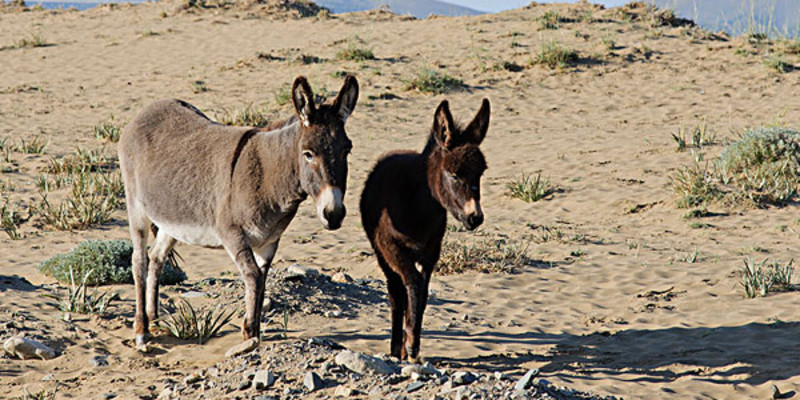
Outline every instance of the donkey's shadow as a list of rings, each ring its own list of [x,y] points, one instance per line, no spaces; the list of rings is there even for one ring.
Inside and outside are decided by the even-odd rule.
[[[754,323],[738,326],[709,328],[705,327],[687,328],[678,327],[650,330],[630,329],[611,334],[598,333],[582,336],[536,332],[521,334],[509,334],[501,332],[470,333],[447,331],[426,331],[423,338],[455,341],[502,342],[535,346],[553,346],[547,354],[533,352],[468,358],[429,358],[432,362],[457,367],[467,367],[489,371],[504,371],[519,370],[523,364],[531,362],[546,363],[540,369],[544,372],[568,380],[575,378],[585,379],[596,374],[612,377],[624,381],[648,383],[666,383],[682,377],[713,383],[759,385],[771,381],[789,379],[800,375],[800,364],[796,362],[800,357],[800,322],[778,322],[772,324]]]

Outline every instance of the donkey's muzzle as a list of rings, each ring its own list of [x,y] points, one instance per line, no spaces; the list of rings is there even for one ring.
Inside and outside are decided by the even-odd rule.
[[[471,230],[475,229],[483,223],[484,217],[482,213],[474,213],[469,215],[468,215],[463,223],[466,229]]]
[[[317,213],[323,225],[326,229],[333,230],[337,229],[342,226],[342,221],[346,213],[346,209],[343,203],[343,193],[340,188],[333,186],[325,186],[320,192],[317,201]]]

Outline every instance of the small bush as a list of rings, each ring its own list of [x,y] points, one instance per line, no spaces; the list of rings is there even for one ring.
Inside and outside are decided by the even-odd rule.
[[[202,345],[206,340],[213,336],[226,324],[231,320],[236,310],[226,311],[220,307],[208,309],[195,310],[191,304],[183,298],[182,301],[177,307],[175,312],[167,315],[160,319],[159,323],[165,327],[173,336],[183,340],[192,339],[197,339],[198,343]]]
[[[96,139],[101,140],[106,140],[114,143],[118,142],[121,132],[121,128],[115,123],[114,116],[111,114],[108,120],[98,122],[98,124],[93,127],[93,131]]]
[[[442,94],[463,86],[463,81],[446,74],[443,74],[433,70],[427,69],[421,69],[416,76],[404,81],[405,86],[405,90],[416,90],[423,93],[436,94]]]
[[[101,149],[91,150],[87,150],[79,147],[73,155],[67,156],[60,159],[51,158],[44,170],[48,173],[53,174],[73,174],[83,172],[98,172],[111,170],[117,166],[117,159],[115,155],[104,153]]]
[[[446,239],[443,243],[441,257],[436,267],[437,273],[446,274],[457,274],[469,271],[477,271],[486,273],[495,272],[514,272],[518,268],[533,264],[533,260],[528,255],[529,242],[524,243],[506,239],[484,239],[471,243],[464,243],[463,241]]]
[[[764,66],[770,70],[775,72],[781,74],[789,72],[793,69],[793,65],[783,59],[782,55],[778,54],[774,54],[769,56],[764,59]]]
[[[244,126],[263,127],[267,125],[270,121],[265,111],[250,104],[244,108],[231,112],[226,110],[219,120],[220,123],[227,125]]]
[[[539,30],[550,30],[559,29],[562,19],[560,15],[555,11],[550,10],[546,12],[538,18]]]
[[[359,62],[369,60],[375,59],[374,53],[371,49],[364,47],[359,47],[354,43],[350,43],[347,48],[341,50],[336,54],[336,58],[340,60],[359,61]]]
[[[197,94],[209,91],[209,89],[205,81],[201,80],[195,80],[190,83],[190,84],[193,94]]]
[[[718,193],[713,181],[713,175],[708,169],[708,164],[700,165],[698,162],[692,167],[683,167],[668,177],[673,190],[678,196],[678,200],[677,204],[679,208],[688,208],[697,206],[715,199]]]
[[[723,184],[732,186],[735,190],[733,194],[737,200],[744,199],[750,201],[759,207],[768,204],[783,205],[797,195],[798,184],[800,184],[800,132],[783,128],[767,127],[748,131],[737,141],[726,147],[721,154],[717,163],[717,170]]]
[[[29,140],[24,139],[26,138],[21,138],[18,145],[17,144],[14,149],[24,154],[44,154],[47,143],[37,136],[36,136]]]
[[[30,48],[43,47],[48,46],[47,42],[42,35],[38,34],[30,34],[30,36],[26,38],[21,39],[15,44],[16,48]]]
[[[793,271],[792,260],[784,267],[778,260],[770,263],[766,259],[760,264],[755,263],[752,258],[748,257],[744,262],[744,267],[740,270],[741,278],[741,283],[745,290],[745,294],[746,298],[753,298],[758,296],[765,297],[769,292],[791,290],[791,276]]]
[[[104,292],[99,295],[96,289],[92,294],[88,294],[87,280],[94,270],[90,270],[85,273],[80,284],[76,286],[72,267],[70,267],[70,287],[66,297],[52,294],[44,294],[43,296],[59,301],[56,306],[59,310],[65,313],[72,313],[98,315],[103,315],[111,302],[117,298],[117,294],[109,294],[109,292]]]
[[[511,181],[506,184],[506,195],[510,197],[520,199],[526,202],[534,202],[543,199],[555,191],[554,187],[550,183],[548,179],[541,177],[541,174],[537,174],[534,180],[531,175],[522,174],[521,177]]]
[[[543,65],[553,69],[560,69],[564,68],[578,60],[578,55],[575,50],[561,46],[557,41],[549,41],[544,43],[533,61],[534,64]]]
[[[94,271],[86,278],[85,285],[91,286],[113,284],[126,284],[133,283],[132,266],[132,258],[133,246],[129,240],[91,240],[82,242],[69,253],[57,255],[39,264],[39,270],[46,275],[54,278],[63,283],[70,283],[72,274],[80,276],[86,275],[90,271]],[[178,265],[173,254],[165,265],[160,278],[161,284],[174,284],[186,280],[186,275]]]
[[[13,240],[17,240],[22,239],[22,235],[18,231],[19,227],[25,220],[17,209],[15,205],[11,203],[9,198],[3,198],[4,202],[0,208],[0,228]]]

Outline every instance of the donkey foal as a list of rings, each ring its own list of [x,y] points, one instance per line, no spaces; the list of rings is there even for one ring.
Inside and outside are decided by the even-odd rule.
[[[390,153],[381,157],[366,181],[360,203],[362,224],[375,252],[380,267],[386,276],[392,316],[391,356],[416,361],[419,353],[422,320],[427,301],[429,283],[434,267],[440,256],[441,242],[445,231],[448,211],[468,229],[473,230],[483,223],[483,215],[480,204],[480,179],[486,168],[486,162],[479,146],[487,133],[490,116],[489,100],[484,99],[476,117],[465,129],[454,123],[447,100],[442,101],[435,112],[432,130],[423,152],[402,151]]]
[[[259,338],[261,312],[267,273],[278,246],[280,236],[294,217],[300,203],[309,195],[314,199],[319,217],[326,229],[339,229],[345,214],[343,202],[347,177],[347,156],[353,146],[344,129],[345,122],[355,107],[359,92],[358,84],[354,76],[347,76],[340,92],[332,103],[315,106],[311,89],[305,77],[297,77],[292,88],[292,99],[296,115],[263,128],[225,126],[212,121],[190,104],[177,100],[163,100],[150,105],[129,124],[120,139],[118,148],[122,174],[125,185],[130,231],[133,244],[133,269],[136,295],[135,336],[137,348],[143,349],[149,334],[149,324],[158,316],[158,279],[168,253],[177,241],[208,247],[224,248],[239,268],[246,287],[246,311],[242,332],[245,338]],[[147,234],[152,223],[158,228],[154,244],[147,253]]]

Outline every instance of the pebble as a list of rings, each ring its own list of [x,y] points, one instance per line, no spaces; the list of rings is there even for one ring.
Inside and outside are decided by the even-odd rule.
[[[275,380],[274,375],[271,370],[257,370],[252,379],[254,387],[260,390],[270,387],[274,384]]]
[[[267,395],[261,395],[263,396],[258,396],[253,398],[253,400],[279,400],[276,397]]]
[[[262,307],[263,312],[267,313],[271,311],[273,308],[274,304],[273,300],[269,297],[265,295],[264,301]]]
[[[319,271],[313,268],[304,266],[297,264],[293,264],[288,267],[287,268],[285,273],[284,280],[299,280],[307,277],[319,275]]]
[[[343,315],[342,311],[338,310],[333,310],[331,311],[326,311],[324,314],[325,317],[330,318],[339,318]]]
[[[234,357],[243,354],[247,353],[257,348],[259,344],[258,338],[253,337],[237,345],[233,346],[226,352],[225,357],[228,358]]]
[[[101,395],[102,398],[108,400],[113,399],[117,397],[117,394],[113,393],[105,393]]]
[[[48,346],[35,340],[19,336],[14,336],[5,341],[3,348],[9,355],[18,357],[22,359],[38,358],[46,360],[53,359],[56,355],[54,350]]]
[[[355,352],[348,350],[343,350],[337,354],[335,360],[337,364],[345,367],[351,371],[366,375],[376,374],[387,375],[393,374],[395,372],[395,368],[384,361],[378,358]]]
[[[203,379],[201,375],[195,372],[190,374],[183,379],[183,384],[188,385],[201,381]]]
[[[48,374],[41,378],[42,381],[50,381],[55,380],[55,378],[53,374]]]
[[[346,348],[338,343],[332,340],[324,338],[317,337],[313,337],[308,340],[308,344],[311,345],[321,346],[336,350],[341,350]]]
[[[206,297],[206,293],[197,291],[189,291],[182,293],[181,296],[186,299],[191,299],[195,298]]]
[[[406,393],[411,393],[416,391],[420,389],[425,386],[424,382],[418,381],[408,384],[405,388]]]
[[[237,389],[241,391],[250,388],[252,384],[252,381],[244,379],[239,382],[237,386]]]
[[[108,362],[106,358],[102,356],[98,355],[95,355],[88,360],[88,364],[92,367],[98,367],[107,366]]]
[[[332,282],[343,284],[352,283],[354,279],[347,274],[343,272],[339,272],[335,274],[331,277]]]
[[[355,395],[356,391],[351,388],[343,386],[338,386],[334,393],[334,397],[342,397],[349,398]]]
[[[539,373],[539,369],[533,368],[529,370],[515,383],[514,388],[517,391],[524,391],[530,387],[533,380]]]
[[[474,382],[478,378],[470,372],[466,371],[460,371],[452,374],[452,379],[453,387],[464,385],[468,385]]]
[[[163,400],[167,400],[172,396],[173,392],[171,388],[166,388],[158,395],[157,399]]]
[[[304,386],[309,392],[313,392],[322,388],[324,383],[320,376],[316,372],[310,371],[305,374],[304,380]]]

